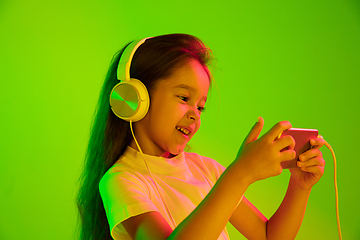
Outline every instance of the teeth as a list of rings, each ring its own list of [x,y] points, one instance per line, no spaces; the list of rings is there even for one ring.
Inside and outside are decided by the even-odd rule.
[[[176,129],[187,135],[189,134],[189,130],[183,128],[177,127],[176,128]]]

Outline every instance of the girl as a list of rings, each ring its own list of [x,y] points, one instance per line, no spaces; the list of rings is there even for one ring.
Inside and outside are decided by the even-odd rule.
[[[192,153],[184,153],[185,146],[200,127],[201,113],[204,108],[211,83],[211,75],[207,67],[211,57],[211,52],[200,40],[193,36],[184,34],[171,34],[151,38],[133,49],[135,53],[129,62],[131,78],[140,79],[150,94],[150,107],[142,119],[133,123],[134,133],[129,122],[117,117],[110,107],[109,98],[113,88],[118,83],[117,72],[121,71],[123,48],[114,58],[109,70],[101,93],[91,134],[78,199],[78,206],[82,222],[81,239],[181,239],[192,240],[229,239],[225,226],[229,220],[247,239],[294,239],[301,225],[311,188],[323,175],[325,162],[319,149],[325,143],[319,137],[310,141],[312,148],[301,155],[297,163],[298,168],[291,169],[291,176],[287,192],[281,205],[271,218],[267,219],[243,196],[247,188],[256,181],[280,174],[282,170],[281,162],[293,159],[295,155],[293,138],[289,136],[277,138],[281,132],[291,127],[290,122],[280,122],[258,139],[264,123],[260,117],[245,139],[236,158],[227,169],[211,159]]]

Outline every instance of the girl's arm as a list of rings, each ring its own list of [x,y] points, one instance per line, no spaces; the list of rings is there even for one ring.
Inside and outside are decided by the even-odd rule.
[[[294,239],[297,234],[302,222],[304,215],[309,195],[312,187],[321,177],[324,171],[325,162],[319,149],[324,143],[323,139],[319,138],[311,140],[313,148],[300,156],[300,163],[298,163],[299,168],[290,169],[291,173],[291,176],[288,189],[283,201],[278,209],[272,217],[268,221],[250,202],[245,199],[234,212],[230,220],[230,221],[243,235],[249,239]]]
[[[249,185],[256,181],[280,174],[282,169],[280,163],[295,158],[295,152],[293,151],[294,143],[293,139],[288,136],[277,140],[277,136],[283,131],[291,127],[290,122],[281,122],[277,124],[265,134],[261,138],[257,139],[263,127],[263,121],[260,117],[259,120],[254,126],[245,140],[240,150],[237,158],[224,172],[209,193],[194,211],[172,231],[168,224],[159,213],[155,212],[145,213],[128,219],[123,222],[123,225],[133,239],[184,239],[189,240],[194,239],[199,240],[203,239],[206,240],[217,239],[225,227],[230,218],[237,207],[244,193]],[[263,229],[258,229],[264,237],[266,232],[263,224]],[[280,151],[289,145],[291,150]]]
[[[248,239],[294,239],[300,227],[305,211],[306,205],[310,191],[301,189],[290,179],[289,187],[282,203],[273,216],[268,221],[246,198],[234,212],[230,220],[231,224]]]

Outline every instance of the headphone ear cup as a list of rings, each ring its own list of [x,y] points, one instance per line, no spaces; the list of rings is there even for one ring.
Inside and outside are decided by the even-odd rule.
[[[147,113],[149,108],[150,100],[149,95],[147,89],[143,83],[137,79],[131,78],[131,79],[118,83],[112,90],[110,96],[110,105],[112,110],[115,115],[124,120],[128,121],[132,120],[134,122],[141,120]]]

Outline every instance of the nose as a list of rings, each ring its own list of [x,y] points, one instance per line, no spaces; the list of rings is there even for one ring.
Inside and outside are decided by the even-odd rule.
[[[195,122],[199,121],[200,117],[200,113],[196,107],[194,111],[194,109],[190,109],[188,112],[188,118],[193,121]]]

